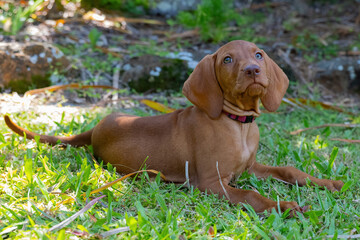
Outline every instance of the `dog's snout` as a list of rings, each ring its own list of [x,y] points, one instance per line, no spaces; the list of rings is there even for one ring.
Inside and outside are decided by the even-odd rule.
[[[260,74],[261,71],[259,66],[253,64],[251,65],[247,65],[249,66],[245,67],[244,71],[247,76],[252,77],[253,77]]]

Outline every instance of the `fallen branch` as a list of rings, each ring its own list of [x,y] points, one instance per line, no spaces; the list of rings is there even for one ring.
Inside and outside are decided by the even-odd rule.
[[[42,88],[31,90],[25,92],[24,96],[34,95],[37,94],[42,93],[47,91],[52,92],[65,89],[73,88],[84,89],[88,89],[90,88],[95,89],[99,88],[106,89],[119,90],[115,88],[110,86],[104,85],[81,85],[77,83],[73,83],[71,84],[59,85]]]
[[[350,143],[360,143],[360,140],[345,139],[336,138],[333,138],[329,140],[340,141]]]
[[[302,132],[309,130],[322,128],[329,127],[342,127],[351,128],[360,127],[360,124],[322,124],[324,125],[317,126],[301,129],[294,131],[290,132],[291,135],[296,135]]]

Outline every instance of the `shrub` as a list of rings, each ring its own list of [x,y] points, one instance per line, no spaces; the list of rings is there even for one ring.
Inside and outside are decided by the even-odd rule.
[[[94,8],[114,10],[129,12],[131,14],[137,15],[144,14],[149,8],[153,4],[153,0],[81,0],[81,6],[85,8]]]
[[[199,29],[202,40],[209,41],[219,42],[231,37],[231,26],[238,26],[237,33],[235,38],[239,38],[250,41],[254,41],[255,36],[255,32],[252,27],[252,24],[263,19],[263,15],[254,13],[249,11],[243,11],[240,15],[234,8],[233,0],[203,0],[194,12],[180,12],[177,19],[180,23],[186,27]]]
[[[6,34],[12,35],[16,35],[21,29],[25,23],[26,21],[30,19],[30,15],[33,14],[38,6],[43,3],[43,0],[36,0],[36,1],[24,8],[22,7],[18,4],[9,3],[5,4],[2,6],[0,6],[0,31],[2,31]]]
[[[224,30],[227,26],[229,22],[236,19],[236,13],[233,8],[233,1],[219,0],[203,0],[202,4],[198,5],[197,9],[194,13],[188,12],[180,12],[178,16],[179,22],[187,27],[194,28],[199,28],[200,33],[203,40],[212,40],[218,42],[222,40],[228,36],[229,32]]]

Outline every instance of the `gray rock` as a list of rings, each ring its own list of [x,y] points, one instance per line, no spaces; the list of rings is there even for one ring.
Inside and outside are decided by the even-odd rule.
[[[138,92],[153,92],[167,90],[172,90],[179,91],[191,71],[192,70],[188,68],[187,61],[176,58],[161,57],[152,55],[142,55],[144,56],[135,57],[131,59],[123,66],[121,78],[123,83],[127,84]]]
[[[201,59],[207,55],[212,53],[216,50],[209,49],[203,48],[205,49],[193,49],[191,52],[183,51],[175,53],[171,52],[162,57],[153,55],[145,55],[132,58],[122,66],[122,76],[121,78],[123,83],[128,85],[132,88],[139,92],[155,92],[158,90],[172,90],[179,91],[185,81]]]
[[[342,57],[338,57],[330,60],[324,60],[319,62],[314,65],[316,72],[314,79],[317,82],[323,85],[329,89],[335,92],[360,92],[360,56],[353,57],[347,56]]]
[[[150,8],[150,14],[157,15],[159,15],[167,17],[172,17],[176,15],[181,11],[185,11],[194,10],[198,7],[196,6],[201,3],[201,0],[156,0],[154,6],[155,7]]]
[[[47,75],[52,68],[60,69],[68,66],[69,62],[62,52],[57,48],[49,44],[39,43],[29,43],[25,44],[11,42],[13,43],[0,43],[0,87],[5,88],[13,86],[17,86],[21,88],[22,91],[26,91],[26,85],[32,85],[36,81],[43,82],[40,84],[49,84],[50,82]],[[14,89],[12,90],[22,92],[18,89]]]

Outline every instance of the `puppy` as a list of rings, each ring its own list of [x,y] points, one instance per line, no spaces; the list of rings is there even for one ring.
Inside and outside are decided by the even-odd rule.
[[[248,203],[258,212],[278,208],[278,203],[265,197],[254,191],[239,189],[229,186],[231,179],[247,170],[260,178],[265,178],[271,175],[277,179],[293,184],[306,185],[306,178],[318,185],[323,186],[331,190],[340,190],[343,185],[343,181],[335,181],[315,178],[292,167],[269,167],[256,162],[256,156],[259,140],[259,132],[255,119],[260,116],[259,101],[270,112],[276,111],[279,106],[289,84],[288,79],[284,73],[266,54],[253,43],[238,40],[230,42],[217,50],[214,54],[206,56],[202,59],[184,84],[183,93],[194,105],[190,107],[160,116],[138,117],[115,113],[104,118],[91,130],[75,136],[67,137],[40,135],[40,142],[54,145],[59,142],[78,147],[86,145],[92,145],[96,157],[115,166],[118,172],[124,174],[139,170],[147,157],[146,164],[148,168],[157,170],[164,174],[169,182],[183,183],[186,181],[201,190],[224,196],[232,203]],[[12,122],[9,117],[5,115],[5,122],[15,133],[33,140],[37,134],[24,129]],[[293,211],[303,211],[296,202],[279,201],[279,205],[282,212],[289,208]]]

